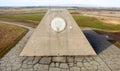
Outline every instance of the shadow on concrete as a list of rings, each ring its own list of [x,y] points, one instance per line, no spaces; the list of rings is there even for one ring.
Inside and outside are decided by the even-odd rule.
[[[83,32],[90,43],[97,54],[101,53],[103,51],[108,48],[108,47],[112,45],[110,42],[108,42],[106,38],[105,37],[105,36],[97,34],[97,33],[92,30],[83,30]]]

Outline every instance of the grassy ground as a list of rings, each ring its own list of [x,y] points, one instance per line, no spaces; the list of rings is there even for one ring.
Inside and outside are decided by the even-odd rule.
[[[77,14],[73,15],[73,17],[77,23],[80,27],[87,27],[99,29],[108,30],[112,30],[110,31],[115,30],[120,30],[120,25],[117,25],[105,23],[93,17],[84,16],[80,15],[75,15]]]
[[[77,14],[73,14],[73,17],[77,23],[80,27],[87,27],[100,29],[109,30],[120,30],[120,25],[117,25],[105,23],[93,17],[84,16]],[[2,18],[11,19],[22,20],[26,21],[25,20],[37,21],[37,23],[43,18],[44,14],[18,14],[16,15],[4,15],[0,16],[0,20]]]
[[[44,14],[18,14],[16,15],[1,15],[0,18],[15,19],[20,20],[26,20],[39,21],[43,18]]]
[[[37,26],[41,20],[43,18],[44,14],[15,14],[13,15],[1,15],[0,18],[1,21],[12,22],[18,24],[19,24],[31,27],[36,28]],[[16,23],[16,22],[17,22],[18,23]]]
[[[0,58],[4,56],[13,46],[15,46],[18,41],[25,35],[28,30],[24,28],[12,25],[10,25],[3,23],[0,22]]]

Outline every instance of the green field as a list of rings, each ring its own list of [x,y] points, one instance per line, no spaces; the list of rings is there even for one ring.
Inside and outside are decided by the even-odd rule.
[[[39,21],[43,18],[44,14],[17,14],[15,15],[1,15],[0,18],[13,19],[22,20],[26,20]]]
[[[80,27],[87,27],[99,29],[108,30],[120,30],[120,25],[116,25],[107,23],[105,23],[93,17],[84,16],[80,15],[73,15],[73,17],[77,23]]]

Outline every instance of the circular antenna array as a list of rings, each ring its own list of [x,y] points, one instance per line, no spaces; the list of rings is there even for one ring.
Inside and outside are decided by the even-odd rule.
[[[51,23],[51,26],[54,31],[59,32],[63,31],[65,29],[66,25],[65,21],[64,20],[64,19],[57,17],[53,19]]]

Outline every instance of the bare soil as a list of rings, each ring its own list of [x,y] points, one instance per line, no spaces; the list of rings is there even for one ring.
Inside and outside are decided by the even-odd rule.
[[[110,32],[106,31],[94,30],[96,32],[103,35],[107,35],[112,38],[116,41],[120,42],[120,32]]]

